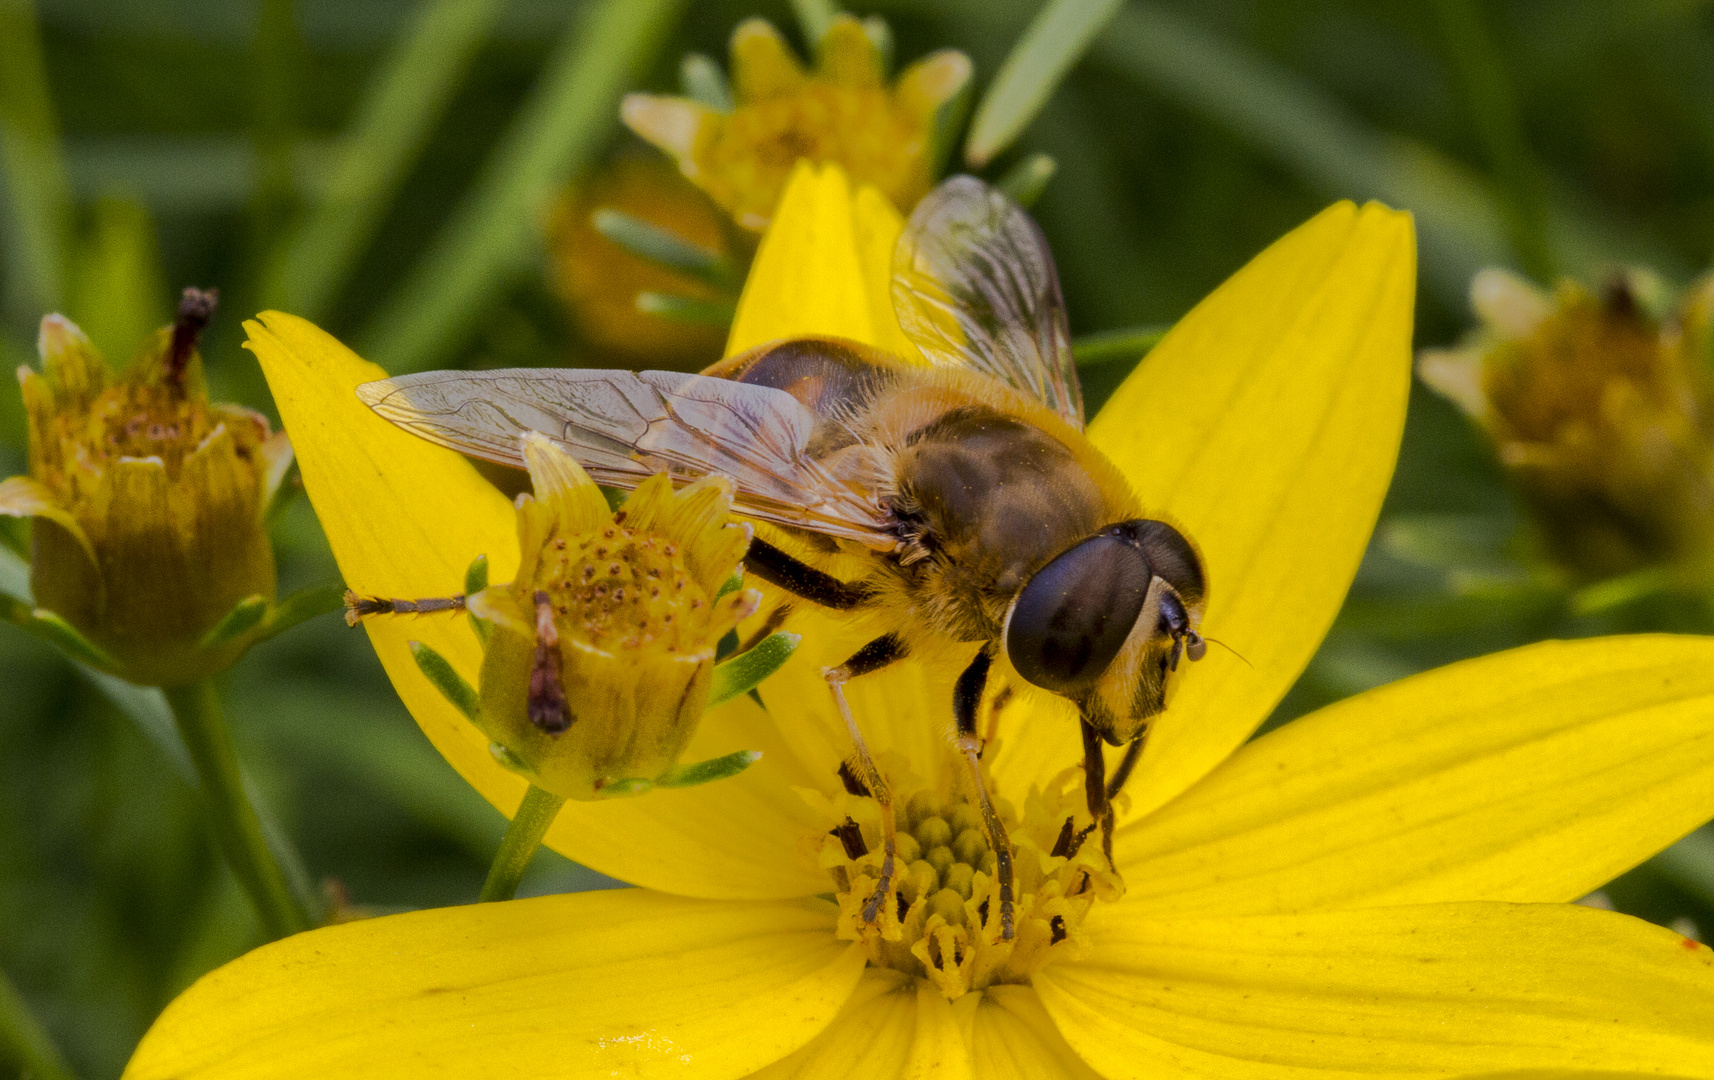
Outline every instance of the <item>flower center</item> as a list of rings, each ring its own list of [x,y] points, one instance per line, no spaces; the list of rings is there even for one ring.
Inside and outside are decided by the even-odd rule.
[[[1107,865],[1085,809],[1081,768],[1068,769],[1025,799],[1022,818],[987,779],[996,809],[1007,829],[1014,862],[1015,934],[1011,940],[1002,940],[996,860],[980,814],[966,790],[938,790],[913,778],[895,762],[882,762],[897,794],[897,852],[894,884],[875,925],[862,921],[862,910],[876,889],[882,862],[879,808],[871,798],[842,793],[826,802],[832,825],[819,844],[820,865],[830,873],[840,909],[838,935],[865,944],[871,966],[898,970],[931,980],[950,1000],[997,983],[1021,983],[1057,957],[1079,955],[1085,947],[1081,926],[1094,903],[1122,896],[1123,884]]]
[[[556,628],[585,645],[609,653],[647,648],[668,652],[705,645],[712,606],[705,591],[689,571],[678,545],[652,533],[631,531],[616,523],[593,535],[554,538],[544,553],[536,575],[536,587],[546,591],[554,608]]]

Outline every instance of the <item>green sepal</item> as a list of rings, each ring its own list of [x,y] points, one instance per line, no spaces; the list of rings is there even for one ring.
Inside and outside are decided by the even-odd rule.
[[[794,633],[780,632],[771,635],[751,649],[717,665],[714,669],[708,704],[710,708],[723,704],[755,687],[781,667],[799,645],[802,636]]]
[[[837,0],[791,0],[791,5],[799,23],[800,29],[812,53],[816,52],[835,17],[841,12]]]
[[[716,61],[702,53],[692,52],[684,55],[680,65],[680,84],[685,95],[711,108],[723,113],[730,113],[734,107],[734,100],[727,76]]]
[[[46,609],[38,608],[29,611],[22,620],[13,619],[25,630],[58,647],[74,659],[106,672],[118,673],[120,669],[116,661],[59,615]]]
[[[655,782],[647,779],[639,778],[628,778],[606,785],[598,790],[595,797],[599,799],[623,798],[645,794],[654,789]]]
[[[1027,208],[1034,205],[1057,170],[1057,162],[1051,155],[1037,152],[1029,155],[1010,169],[1001,177],[996,186],[1020,205]]]
[[[342,609],[345,590],[342,584],[314,586],[300,590],[275,603],[267,612],[258,641],[267,640],[309,619]]]
[[[700,325],[729,326],[735,316],[736,306],[734,302],[725,300],[713,301],[649,291],[636,294],[635,306],[638,311],[684,323]]]
[[[525,762],[514,752],[499,742],[491,742],[489,748],[491,756],[503,767],[515,773],[526,776],[533,774]]]
[[[732,265],[719,254],[694,245],[676,234],[622,211],[605,206],[591,213],[591,223],[601,235],[639,257],[688,274],[717,286],[729,287],[735,283]]]
[[[608,486],[600,486],[600,490],[608,505],[610,512],[617,512],[629,498],[630,490]]]
[[[763,756],[760,751],[738,751],[724,756],[688,765],[678,765],[654,781],[655,786],[666,788],[680,788],[694,786],[737,775]]]
[[[971,108],[974,79],[968,75],[960,87],[943,101],[936,109],[930,125],[929,154],[930,176],[939,178],[945,175],[959,143],[961,133]]]
[[[1091,333],[1072,342],[1074,360],[1078,367],[1091,366],[1117,360],[1137,361],[1153,349],[1169,332],[1171,326],[1147,326]]]
[[[487,588],[489,581],[488,562],[486,554],[477,556],[468,567],[464,579],[464,593],[467,598],[481,592]],[[485,650],[492,634],[491,622],[480,618],[473,613],[466,611],[473,631]]]
[[[477,693],[449,662],[431,647],[418,641],[410,640],[407,644],[419,669],[441,694],[471,722],[475,723],[479,714],[479,703]]]
[[[238,639],[260,625],[268,614],[269,600],[265,595],[254,594],[237,602],[199,642],[199,648],[214,649]]]
[[[895,40],[890,25],[880,15],[870,15],[861,18],[861,24],[865,34],[877,54],[884,77],[889,77],[893,68],[895,52]]]
[[[715,599],[717,600],[736,591],[742,587],[744,575],[741,562],[730,576],[722,582],[717,591]]]

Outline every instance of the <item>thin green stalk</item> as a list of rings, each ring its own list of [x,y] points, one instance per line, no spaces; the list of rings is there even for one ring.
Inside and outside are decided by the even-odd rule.
[[[363,354],[395,374],[423,369],[445,359],[475,327],[484,308],[541,246],[541,217],[558,189],[592,162],[617,120],[619,96],[651,66],[675,23],[685,0],[597,0],[571,28],[470,191],[400,287],[360,335]]]
[[[9,1062],[17,1067],[19,1074],[37,1080],[73,1080],[73,1074],[44,1028],[29,1008],[22,995],[4,973],[0,971],[0,1066]]]
[[[971,166],[982,167],[1007,148],[1036,116],[1050,96],[1119,9],[1121,0],[1053,0],[1042,7],[1001,65],[975,113],[964,149],[965,159]]]
[[[503,838],[479,897],[482,902],[510,900],[514,897],[523,875],[564,801],[563,797],[549,793],[532,784],[526,793]]]
[[[1474,0],[1436,0],[1435,6],[1452,61],[1452,69],[1470,123],[1480,141],[1498,186],[1499,204],[1516,255],[1523,270],[1538,281],[1551,284],[1556,274],[1545,196],[1539,170],[1526,141],[1517,99],[1484,11]]]
[[[60,143],[58,124],[49,89],[32,0],[0,0],[0,160],[11,220],[5,247],[11,307],[33,317],[63,305],[72,200]]]
[[[292,892],[288,878],[268,845],[256,811],[247,797],[233,746],[213,682],[206,679],[189,686],[164,689],[179,732],[196,769],[212,825],[223,854],[252,901],[267,932],[275,939],[311,928],[313,921]]]
[[[500,0],[433,0],[423,6],[368,88],[347,133],[340,140],[327,183],[317,202],[291,237],[265,300],[268,304],[319,321],[375,230],[403,177],[412,167],[500,9]]]

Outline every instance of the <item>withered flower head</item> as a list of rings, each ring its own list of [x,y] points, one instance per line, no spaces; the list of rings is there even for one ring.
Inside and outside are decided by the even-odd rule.
[[[1460,349],[1425,351],[1418,370],[1426,383],[1459,405],[1482,426],[1534,519],[1548,552],[1576,579],[1594,580],[1658,565],[1700,574],[1714,549],[1714,419],[1707,371],[1714,276],[1689,287],[1675,310],[1658,317],[1647,301],[1660,290],[1651,277],[1636,271],[1615,275],[1598,295],[1568,280],[1549,295],[1503,270],[1484,270],[1472,284],[1472,304],[1483,323]]]
[[[33,518],[31,579],[36,605],[59,616],[108,657],[116,675],[146,685],[185,685],[230,665],[250,642],[242,635],[204,648],[203,639],[239,602],[256,595],[271,601],[275,588],[274,559],[262,516],[292,459],[284,433],[271,434],[265,416],[237,406],[209,403],[195,340],[213,313],[214,295],[187,289],[176,322],[159,333],[122,374],[115,376],[78,327],[58,314],[42,319],[39,342],[43,370],[18,370],[29,427],[29,474],[0,482],[0,513]]]
[[[712,476],[676,492],[664,473],[644,482],[616,512],[578,464],[541,434],[524,436],[525,455],[535,494],[519,496],[517,512],[521,562],[514,582],[490,587],[468,598],[469,611],[492,625],[481,673],[478,722],[513,766],[546,791],[568,798],[588,799],[640,793],[674,770],[706,706],[718,642],[757,607],[761,595],[752,590],[721,591],[738,567],[751,537],[749,527],[726,522],[732,495],[731,481]]]
[[[736,29],[730,46],[735,105],[729,112],[688,98],[632,94],[623,103],[621,117],[632,130],[676,158],[684,172],[744,227],[758,232],[765,228],[797,160],[839,164],[858,183],[873,185],[905,213],[931,188],[947,132],[954,126],[972,68],[966,55],[953,49],[936,52],[911,65],[889,87],[882,53],[859,20],[843,14],[834,19],[818,45],[815,70],[806,72],[776,29],[764,19],[750,18]]]

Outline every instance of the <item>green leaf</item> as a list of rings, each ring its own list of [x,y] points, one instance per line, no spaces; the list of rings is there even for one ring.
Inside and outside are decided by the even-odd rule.
[[[763,756],[760,751],[739,751],[721,757],[687,765],[678,765],[654,781],[655,786],[666,788],[680,788],[693,786],[737,775]]]
[[[201,648],[212,649],[228,643],[242,636],[260,624],[268,613],[269,602],[266,596],[256,594],[239,601],[203,638],[199,644]]]
[[[617,121],[619,97],[649,69],[676,22],[684,0],[599,0],[588,5],[567,33],[472,188],[403,283],[360,336],[364,355],[394,373],[422,370],[446,358],[475,327],[483,311],[513,276],[525,270],[542,246],[539,213],[564,184],[592,163]]]
[[[1009,146],[1036,115],[1071,68],[1121,7],[1121,0],[1050,0],[1031,22],[1001,66],[977,109],[965,147],[965,160],[975,168],[984,165]]]
[[[743,586],[744,575],[741,563],[726,580],[719,586],[715,599],[717,600],[738,590]]]
[[[17,1075],[31,1077],[35,1080],[76,1080],[59,1050],[20,992],[4,974],[0,971],[0,1059],[18,1070]]]
[[[1102,331],[1081,337],[1072,343],[1074,359],[1078,367],[1098,365],[1116,360],[1136,361],[1149,352],[1170,330],[1171,326],[1151,326]]]
[[[781,632],[771,635],[751,649],[717,665],[714,670],[708,708],[716,707],[752,689],[780,668],[796,649],[801,639],[800,634]]]
[[[421,642],[413,640],[408,642],[408,646],[419,669],[435,688],[469,720],[475,724],[479,714],[479,701],[477,693],[449,662],[431,647]]]
[[[332,166],[319,198],[290,238],[267,293],[270,303],[318,322],[326,313],[390,205],[399,186],[417,160],[502,6],[500,0],[432,0],[422,5],[367,88],[349,128],[332,152]]]
[[[998,182],[997,187],[1015,201],[1026,208],[1031,206],[1037,201],[1057,169],[1057,163],[1053,157],[1044,153],[1033,153],[1012,167]]]
[[[696,246],[675,234],[620,210],[604,207],[595,210],[591,215],[592,226],[603,236],[641,258],[693,275],[712,284],[726,286],[734,285],[733,270],[730,263],[718,254]]]
[[[1678,886],[1693,894],[1705,904],[1714,905],[1714,834],[1705,828],[1685,837],[1677,843],[1653,857],[1647,864]]]
[[[685,54],[680,65],[680,84],[685,95],[723,113],[730,113],[735,105],[728,79],[719,64],[705,54],[693,52]]]
[[[46,609],[36,608],[20,625],[26,630],[58,647],[75,660],[109,672],[117,670],[118,666],[114,660],[59,615]]]
[[[735,314],[735,303],[728,301],[713,301],[648,291],[638,293],[635,299],[635,307],[641,312],[691,324],[729,326]]]
[[[43,57],[33,3],[11,1],[0,4],[0,160],[12,223],[4,253],[10,306],[22,321],[33,322],[44,312],[60,309],[64,303],[68,244],[72,219],[71,191],[61,150],[60,136]]]

